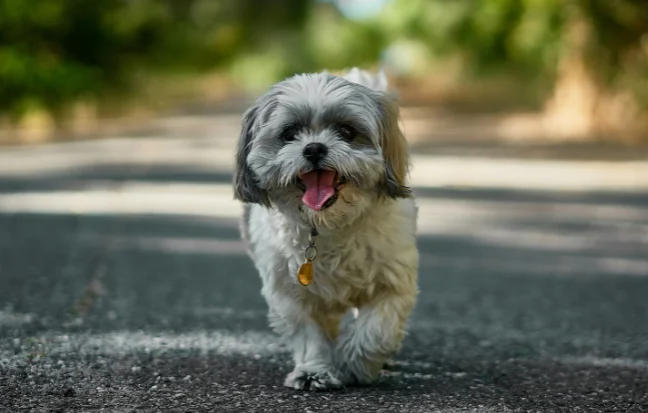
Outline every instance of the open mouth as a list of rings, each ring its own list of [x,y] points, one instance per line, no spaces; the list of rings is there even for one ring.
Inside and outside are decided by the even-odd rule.
[[[333,205],[338,199],[340,190],[346,182],[345,177],[339,175],[337,171],[331,170],[316,169],[308,172],[299,174],[298,186],[305,192],[302,198],[303,203],[315,211],[323,210]]]

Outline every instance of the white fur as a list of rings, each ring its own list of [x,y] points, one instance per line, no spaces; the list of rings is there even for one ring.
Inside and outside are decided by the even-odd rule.
[[[387,92],[388,88],[388,83],[387,78],[385,72],[381,69],[375,74],[356,68],[353,68],[343,76],[346,79],[355,83],[361,84],[372,89],[380,91]]]
[[[273,147],[274,135],[264,136],[264,130],[280,129],[274,122],[289,114],[280,111],[283,104],[310,107],[312,113],[326,110],[326,103],[341,106],[348,99],[346,86],[331,92],[321,75],[294,78],[283,89],[287,95],[271,106],[274,111],[263,125],[258,125],[258,115],[247,128],[254,133],[242,146],[235,187],[255,173],[258,187],[237,189],[238,198],[248,201],[242,232],[263,282],[262,293],[268,303],[270,324],[286,341],[292,349],[295,368],[284,381],[286,386],[306,390],[328,389],[354,383],[368,383],[376,378],[387,359],[397,352],[404,336],[407,320],[415,304],[417,292],[418,252],[415,238],[417,211],[413,198],[406,196],[389,196],[381,183],[389,172],[382,156],[379,112],[367,107],[363,115],[369,140],[377,145],[373,150],[361,150],[339,141],[331,130],[315,126],[294,142]],[[297,170],[306,167],[300,152],[305,144],[313,141],[326,143],[334,154],[330,166],[356,178],[340,192],[344,197],[328,209],[316,212],[304,207],[292,182]],[[318,254],[314,262],[314,278],[309,286],[300,286],[296,277],[313,225],[320,231],[316,241]],[[350,90],[376,102],[384,96],[354,85]],[[261,190],[266,191],[269,203],[264,204],[248,194]],[[265,109],[257,105],[257,114]],[[335,157],[338,149],[342,155]]]

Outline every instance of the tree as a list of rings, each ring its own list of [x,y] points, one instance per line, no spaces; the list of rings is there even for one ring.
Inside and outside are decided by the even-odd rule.
[[[547,125],[553,133],[561,133],[565,136],[579,136],[595,133],[605,133],[631,123],[644,122],[643,115],[648,107],[648,86],[644,80],[648,74],[648,7],[641,1],[578,0],[567,2],[559,0],[394,0],[375,23],[389,30],[391,39],[408,38],[424,41],[433,57],[459,56],[463,62],[463,69],[480,78],[504,72],[519,80],[526,80],[525,85],[540,85],[539,90],[551,91],[543,96],[546,100]]]
[[[128,90],[138,74],[171,71],[198,71],[228,64],[240,54],[256,47],[282,32],[301,30],[310,3],[306,0],[181,0],[0,0],[0,110],[17,116],[33,108],[42,108],[56,112],[70,102],[85,96],[98,96],[118,90]]]

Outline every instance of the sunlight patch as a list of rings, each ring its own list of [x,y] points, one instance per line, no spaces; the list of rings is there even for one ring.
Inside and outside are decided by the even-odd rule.
[[[562,363],[585,366],[602,367],[612,367],[630,369],[648,370],[648,360],[641,360],[625,358],[601,358],[593,356],[584,356],[580,357],[561,357],[558,361]]]
[[[203,355],[211,354],[224,355],[238,355],[258,357],[276,354],[284,351],[284,347],[276,336],[270,333],[260,332],[249,332],[235,333],[222,330],[220,331],[184,333],[180,334],[164,333],[129,332],[117,332],[101,334],[49,335],[30,338],[21,343],[14,340],[13,347],[24,345],[38,348],[39,352],[48,357],[62,357],[68,355],[76,357],[87,355],[108,356],[125,356],[131,354],[143,353],[159,356],[167,353],[186,352],[197,352]],[[3,358],[11,356],[5,347]]]

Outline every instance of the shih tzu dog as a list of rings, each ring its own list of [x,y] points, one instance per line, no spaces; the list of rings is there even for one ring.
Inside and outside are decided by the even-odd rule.
[[[388,94],[385,74],[374,75],[355,69],[340,77],[325,73],[296,75],[273,86],[245,113],[237,151],[234,184],[235,197],[246,204],[241,233],[263,282],[262,293],[268,303],[270,326],[285,339],[293,355],[295,368],[285,379],[285,386],[302,390],[318,390],[338,388],[348,384],[367,384],[377,377],[386,361],[397,352],[404,337],[408,317],[413,309],[418,291],[417,278],[419,258],[415,239],[417,208],[406,181],[409,168],[408,145],[399,126],[399,111],[396,101]]]

